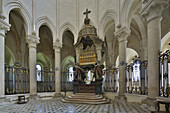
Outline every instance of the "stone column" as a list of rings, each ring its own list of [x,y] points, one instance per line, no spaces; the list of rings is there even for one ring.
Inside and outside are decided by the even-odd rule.
[[[120,96],[116,97],[116,101],[119,102],[126,102],[126,98],[124,94],[126,91],[126,69],[125,71],[126,63],[126,52],[127,42],[127,38],[130,34],[130,29],[127,28],[127,27],[123,27],[121,28],[117,31],[115,32],[115,36],[116,36],[119,42],[119,95]]]
[[[144,84],[147,82],[147,78],[146,71],[145,62],[143,62],[147,60],[147,45],[146,45],[141,48],[142,56],[141,60],[142,62],[140,66],[141,72],[140,71],[141,75],[141,90],[142,94],[145,94],[145,89],[147,89],[146,85],[148,84]]]
[[[2,18],[0,18],[0,102],[3,101],[4,101],[5,95],[5,32],[9,30],[10,26],[10,25],[5,22],[4,22]]]
[[[38,97],[37,94],[37,86],[36,71],[36,59],[37,61],[36,56],[37,45],[39,42],[39,38],[33,35],[27,35],[26,40],[27,44],[28,42],[29,52],[29,60],[30,76],[30,98],[34,99]]]
[[[161,47],[161,21],[162,17],[161,15],[165,4],[167,0],[155,0],[147,7],[143,10],[142,9],[142,14],[145,18],[146,17],[147,22],[147,26],[148,44],[148,87],[149,85],[148,94],[148,98],[152,99],[156,99],[157,96],[159,96],[159,61],[158,57]]]
[[[55,42],[53,45],[53,47],[55,51],[55,93],[54,98],[62,96],[61,95],[61,50],[62,44],[59,42]]]
[[[80,62],[79,63],[80,53],[80,49],[78,48],[74,49],[76,50],[76,63],[79,64]]]
[[[151,2],[146,3],[149,5],[145,5],[141,11],[142,17],[143,15],[146,19],[147,23],[147,27],[148,43],[148,100],[144,102],[148,105],[151,106],[152,109],[155,109],[156,107],[156,97],[160,96],[159,95],[159,60],[158,58],[161,47],[161,21],[162,17],[161,15],[165,4],[168,4],[168,0],[154,0]]]
[[[79,60],[81,52],[83,49],[83,44],[79,44],[81,45],[75,47],[76,53],[76,63],[79,64],[80,63]]]
[[[101,44],[97,45],[96,46],[97,59],[99,61],[101,61],[102,57],[101,55],[102,45]]]

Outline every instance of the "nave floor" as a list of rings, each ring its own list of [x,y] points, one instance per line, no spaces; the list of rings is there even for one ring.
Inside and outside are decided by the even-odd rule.
[[[0,113],[150,113],[150,111],[144,107],[137,104],[125,103],[124,104],[120,103],[107,104],[99,105],[93,105],[77,104],[73,104],[63,103],[59,100],[61,99],[52,99],[48,100],[34,100],[30,101],[25,104],[18,104],[6,102],[2,103],[0,103]]]

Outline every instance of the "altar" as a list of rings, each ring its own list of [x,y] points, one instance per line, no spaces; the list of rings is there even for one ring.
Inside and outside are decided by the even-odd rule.
[[[96,93],[94,94],[98,95],[102,94],[102,80],[104,79],[97,79],[96,81],[91,83],[92,84],[86,84],[78,80],[74,80],[73,87],[73,91],[74,95],[76,93]]]
[[[78,35],[78,39],[75,45],[76,57],[76,62],[74,67],[75,69],[75,76],[73,84],[73,93],[90,93],[101,94],[102,92],[102,85],[103,77],[102,79],[103,74],[103,70],[102,72],[103,66],[104,56],[102,52],[103,43],[105,43],[98,37],[96,28],[92,25],[90,24],[90,20],[88,17],[88,13],[92,12],[87,10],[89,9],[87,9],[85,10],[87,11],[82,14],[86,14],[86,18],[84,20],[84,27],[80,30]],[[93,76],[89,83],[87,85],[87,78],[89,81],[87,74],[89,71],[92,75]]]

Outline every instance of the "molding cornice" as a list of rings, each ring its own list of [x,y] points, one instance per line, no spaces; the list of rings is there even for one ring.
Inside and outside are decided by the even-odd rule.
[[[131,30],[128,28],[124,26],[125,27],[122,27],[119,29],[114,33],[119,42],[123,41],[127,41],[127,37],[131,35],[130,34]]]

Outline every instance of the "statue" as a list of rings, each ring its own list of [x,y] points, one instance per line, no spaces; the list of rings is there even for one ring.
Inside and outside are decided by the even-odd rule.
[[[83,81],[84,80],[86,76],[85,75],[86,71],[82,68],[78,66],[80,65],[76,64],[70,60],[69,61],[73,66],[75,69],[75,78],[73,79],[77,79]]]
[[[101,61],[98,61],[96,62],[94,70],[95,70],[94,73],[95,77],[98,78],[102,78],[103,74],[104,76],[103,71],[103,64],[105,60],[105,55],[104,55]]]
[[[75,78],[73,79],[77,79],[81,80],[81,75],[80,77],[81,73],[81,70],[80,69],[75,67]]]
[[[98,66],[97,64],[95,71],[96,69],[96,74],[97,78],[101,78],[103,75],[102,67],[98,64]]]
[[[103,69],[99,62],[97,62],[94,69],[96,70],[94,72],[95,78],[103,78],[101,77],[105,74],[103,74],[103,70],[101,69]]]

